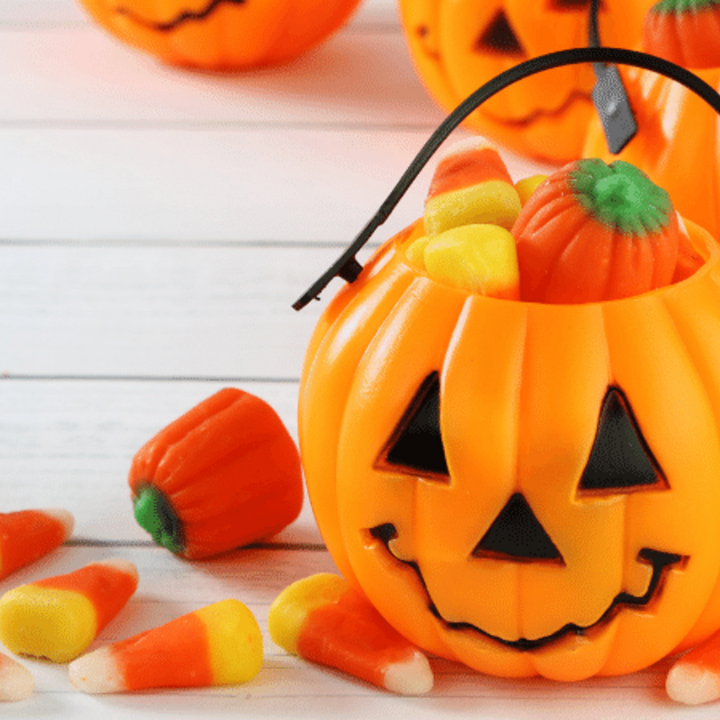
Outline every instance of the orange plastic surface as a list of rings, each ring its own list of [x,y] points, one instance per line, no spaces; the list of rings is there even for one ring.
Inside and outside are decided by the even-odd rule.
[[[169,0],[80,0],[85,8],[99,24],[123,41],[172,65],[218,70],[235,70],[274,65],[292,60],[317,45],[342,26],[360,0]]]
[[[381,247],[356,282],[343,287],[325,311],[310,342],[301,382],[299,421],[302,456],[313,509],[330,552],[345,577],[363,591],[388,622],[419,647],[490,674],[575,680],[598,674],[629,673],[648,666],[678,648],[694,644],[720,627],[720,535],[716,529],[720,504],[720,251],[710,235],[688,222],[691,240],[707,263],[687,280],[630,298],[599,303],[555,305],[493,299],[434,282],[405,260],[404,250],[423,233],[420,222]],[[598,430],[602,403],[611,387],[623,395],[662,480],[644,487],[586,492],[578,487]],[[387,449],[422,386],[435,376],[439,385],[439,422],[448,474],[400,468],[388,461]],[[520,496],[557,551],[557,559],[512,558],[477,551],[502,512]],[[662,569],[653,564],[658,555],[668,560]]]
[[[434,99],[447,111],[451,110],[481,85],[519,62],[545,53],[588,45],[588,14],[591,3],[535,0],[419,0],[399,0],[405,36],[417,73]],[[590,97],[595,78],[591,66],[580,65],[555,69],[523,80],[502,91],[478,108],[467,121],[470,127],[520,153],[551,162],[563,162],[580,157],[587,126],[594,112]],[[640,39],[644,14],[655,0],[605,0],[601,5],[599,20],[601,40],[605,46],[633,47]]]

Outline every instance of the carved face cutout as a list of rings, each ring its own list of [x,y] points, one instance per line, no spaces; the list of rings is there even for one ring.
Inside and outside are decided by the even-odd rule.
[[[720,569],[720,542],[716,519],[720,510],[720,436],[709,396],[714,350],[700,350],[707,335],[693,305],[681,299],[694,283],[713,282],[706,272],[667,290],[614,302],[573,306],[530,304],[471,296],[416,275],[399,251],[363,286],[346,314],[334,307],[324,340],[314,346],[301,402],[303,456],[313,509],[330,550],[343,573],[354,578],[389,622],[420,647],[491,674],[517,676],[539,674],[563,680],[636,671],[662,658],[684,641],[720,625],[720,602],[713,599]],[[720,292],[712,308],[720,320]],[[325,443],[309,442],[321,432]]]
[[[400,0],[406,38],[418,72],[430,91],[446,110],[452,109],[481,85],[505,70],[527,59],[562,49],[587,46],[590,0],[484,0],[481,4],[470,0]],[[579,156],[586,127],[592,115],[590,96],[595,80],[590,66],[575,66],[556,69],[521,81],[487,101],[472,115],[471,124],[482,132],[518,150],[549,160],[566,161]],[[601,38],[606,45],[632,47],[639,41],[644,14],[652,0],[604,0],[600,12]]]
[[[596,435],[576,491],[577,498],[593,496],[601,503],[614,494],[670,490],[667,481],[643,438],[624,395],[618,388],[609,388],[602,403]],[[432,482],[450,482],[440,423],[440,387],[437,373],[433,373],[422,385],[378,461],[379,467],[417,476]],[[482,559],[505,563],[543,563],[565,568],[565,559],[521,492],[516,491],[510,497],[472,551],[468,560]],[[428,594],[429,608],[434,616],[448,628],[483,635],[506,647],[521,650],[537,649],[552,645],[566,637],[580,634],[587,636],[610,623],[623,608],[642,609],[650,607],[660,598],[669,569],[685,567],[688,557],[643,546],[638,552],[637,562],[649,566],[651,571],[645,591],[640,595],[620,591],[592,625],[582,626],[569,622],[546,636],[506,638],[493,635],[479,627],[463,621],[447,621]],[[393,544],[398,538],[398,531],[391,522],[368,529],[370,536],[381,541],[393,558],[414,570],[428,593],[429,588],[419,562],[394,555]]]
[[[242,69],[276,64],[292,59],[320,42],[343,23],[359,0],[313,0],[299,3],[294,0],[275,0],[268,2],[251,0],[81,0],[94,19],[122,40],[159,57],[170,64],[220,70]]]

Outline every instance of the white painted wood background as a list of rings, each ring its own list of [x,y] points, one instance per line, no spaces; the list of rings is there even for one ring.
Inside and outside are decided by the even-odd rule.
[[[307,505],[298,521],[266,545],[202,563],[185,563],[153,545],[132,517],[126,478],[132,455],[156,431],[222,386],[235,385],[262,397],[273,405],[296,437],[297,385],[305,343],[333,288],[299,315],[290,306],[365,224],[442,116],[414,75],[392,0],[366,0],[345,29],[316,51],[285,67],[234,75],[189,72],[166,67],[120,44],[91,22],[72,0],[0,0],[0,511],[61,505],[74,513],[77,523],[73,540],[49,557],[0,583],[0,593],[22,582],[63,572],[103,557],[126,557],[138,564],[141,580],[137,595],[95,644],[127,636],[232,594],[250,605],[264,629],[269,604],[284,586],[313,572],[333,569]],[[718,708],[690,710],[669,704],[662,689],[666,664],[632,676],[564,685],[538,680],[516,682],[483,677],[451,663],[433,660],[437,687],[422,699],[396,698],[359,682],[286,656],[266,638],[266,664],[257,678],[242,687],[90,697],[72,690],[65,667],[23,659],[37,680],[32,699],[0,708],[3,717],[116,718],[204,717],[293,718],[619,718],[714,717]],[[425,171],[377,239],[381,240],[419,216],[428,179]],[[508,156],[515,177],[531,174],[537,168]]]

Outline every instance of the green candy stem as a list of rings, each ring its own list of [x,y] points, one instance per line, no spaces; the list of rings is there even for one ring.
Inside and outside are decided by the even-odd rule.
[[[692,13],[714,8],[720,8],[720,0],[662,0],[651,7],[650,11],[656,13]]]
[[[667,192],[653,183],[646,175],[632,164],[622,161],[616,161],[609,165],[598,159],[586,159],[575,162],[568,174],[568,183],[577,200],[594,219],[611,229],[628,235],[643,236],[655,234],[667,227],[673,207]]]
[[[139,525],[145,529],[153,538],[154,542],[176,554],[181,554],[184,547],[182,536],[182,524],[172,507],[162,492],[152,485],[144,485],[133,499],[135,517]]]

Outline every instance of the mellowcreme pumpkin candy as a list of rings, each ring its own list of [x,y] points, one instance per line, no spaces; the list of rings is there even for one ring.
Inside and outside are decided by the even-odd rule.
[[[703,263],[684,279],[615,299],[551,303],[490,297],[445,277],[435,277],[416,259],[425,255],[423,245],[407,253],[426,233],[421,220],[383,245],[356,280],[342,288],[327,308],[311,340],[302,375],[299,414],[302,459],[314,512],[326,543],[340,571],[402,635],[422,649],[496,676],[543,676],[563,680],[638,671],[678,649],[694,645],[720,627],[720,482],[720,250],[708,233],[689,221],[680,227]],[[589,219],[585,213],[568,222],[548,203],[539,203],[533,212],[543,217],[547,234],[568,236]],[[524,206],[528,213],[542,182]]]

